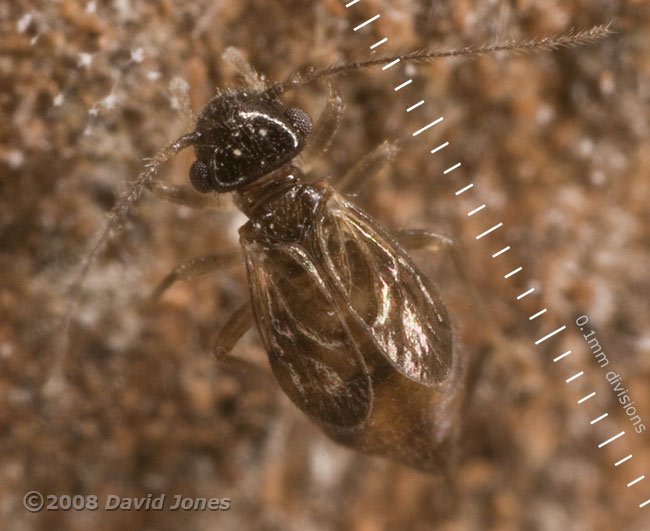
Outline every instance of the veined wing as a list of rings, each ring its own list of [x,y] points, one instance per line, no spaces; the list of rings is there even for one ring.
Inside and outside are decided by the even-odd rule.
[[[244,238],[242,242],[246,259],[252,301],[258,328],[269,357],[272,369],[281,387],[297,406],[320,421],[343,427],[356,426],[366,420],[372,408],[372,390],[368,371],[345,321],[318,269],[304,250],[295,244],[251,241]]]
[[[321,210],[316,229],[317,252],[325,280],[334,287],[351,313],[371,334],[376,344],[399,372],[412,380],[427,385],[433,385],[445,379],[451,370],[453,351],[451,326],[447,312],[433,284],[420,272],[400,245],[369,216],[334,191]]]

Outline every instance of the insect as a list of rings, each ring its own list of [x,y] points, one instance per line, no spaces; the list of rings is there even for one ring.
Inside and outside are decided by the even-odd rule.
[[[249,219],[238,231],[248,279],[250,300],[235,312],[218,335],[214,351],[221,360],[232,360],[230,352],[240,337],[254,324],[265,347],[273,373],[284,393],[332,439],[362,452],[377,454],[423,469],[436,469],[454,442],[453,418],[461,403],[462,360],[455,345],[450,317],[433,283],[416,267],[406,248],[446,244],[446,239],[427,232],[402,231],[392,234],[344,196],[394,155],[394,145],[383,143],[343,178],[338,189],[322,179],[311,182],[294,160],[300,153],[316,151],[330,141],[343,106],[334,93],[316,123],[301,109],[282,105],[282,94],[318,80],[393,61],[396,56],[317,69],[305,68],[285,81],[266,86],[232,49],[228,55],[244,74],[249,86],[218,92],[200,111],[193,131],[172,142],[151,160],[129,191],[115,207],[108,224],[85,260],[72,292],[77,296],[83,279],[112,231],[117,228],[146,187],[161,198],[193,206],[229,191],[238,207]],[[496,51],[547,49],[592,41],[608,34],[608,27],[599,27],[540,40],[439,52],[416,52],[398,56],[403,61],[425,61],[456,55],[475,55]],[[196,155],[188,176],[193,189],[164,185],[154,179],[166,160],[189,146]],[[164,280],[155,293],[160,294],[176,280],[192,277],[236,260],[240,255],[226,252],[187,261]],[[67,313],[62,338],[66,335],[73,309]]]

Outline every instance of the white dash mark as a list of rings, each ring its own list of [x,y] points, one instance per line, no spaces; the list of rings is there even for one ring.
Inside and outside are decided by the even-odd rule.
[[[530,289],[523,293],[518,296],[517,295],[517,300],[519,300],[526,296],[535,291],[535,288],[530,288]]]
[[[566,381],[566,383],[570,383],[584,374],[584,371],[579,371],[581,372],[577,373],[564,381]]]
[[[484,232],[475,237],[476,240],[483,238],[483,237],[497,229],[503,226],[503,222],[500,222]]]
[[[472,188],[474,185],[472,184],[470,184],[461,189],[454,193],[457,195],[457,196]],[[432,152],[433,154],[433,151]]]
[[[412,83],[413,80],[411,79],[408,80],[398,86],[394,88],[394,91],[398,91],[406,86],[407,86]]]
[[[576,379],[584,374],[584,371],[580,371],[580,372],[565,380],[567,382],[565,383],[570,383],[572,381]]]
[[[400,62],[400,58],[398,58],[393,61],[389,63],[382,67],[382,70],[386,70],[390,68],[396,64]]]
[[[607,440],[598,445],[598,448],[601,448],[612,442],[623,435],[626,432],[622,431],[621,432]]]
[[[639,505],[640,508],[642,508],[649,504],[650,504],[650,499],[647,500]]]
[[[359,2],[361,0],[353,0],[349,2],[344,6],[347,8],[348,8],[355,4]]]
[[[548,339],[558,333],[566,329],[566,325],[563,325],[554,331],[540,339],[535,342],[536,346],[537,345]]]
[[[354,28],[353,31],[357,31],[361,29],[367,25],[380,18],[381,14],[376,14],[376,15],[367,20]]]
[[[579,400],[578,399],[578,404],[581,404],[591,398],[596,395],[596,392],[593,392],[588,395]]]
[[[627,487],[631,487],[645,478],[645,475],[644,475],[639,476],[639,477],[627,484]]]
[[[433,154],[437,152],[445,147],[449,145],[449,142],[445,142],[445,143],[440,145],[432,150],[431,151],[432,155]]]
[[[607,417],[608,415],[608,413],[604,413],[604,414],[592,420],[590,423],[592,425]]]
[[[627,461],[632,458],[632,454],[629,454],[629,455],[615,463],[615,465],[613,466],[617,467],[621,464]]]
[[[545,307],[544,309],[529,317],[529,320],[533,320],[539,316],[545,313],[546,313],[547,309]]]
[[[571,354],[572,352],[573,351],[569,350],[564,353],[553,359],[553,363],[554,361],[555,363],[565,357]]]
[[[483,204],[482,205],[467,213],[467,216],[471,216],[476,213],[480,211],[485,208],[485,206],[487,205]]]
[[[416,136],[428,129],[432,127],[442,121],[443,121],[443,117],[440,117],[429,124],[423,127],[412,134],[412,136]],[[459,163],[458,166],[460,165]]]
[[[424,104],[424,100],[420,100],[419,102],[411,106],[406,109],[406,112],[410,112],[416,108]]]
[[[460,162],[449,168],[443,172],[445,175],[456,169],[461,166],[461,164]]]
[[[519,267],[505,275],[504,278],[507,279],[511,277],[519,272],[523,270],[523,267],[521,266]]]
[[[388,39],[386,37],[384,38],[370,46],[371,51],[373,49],[374,49],[384,43],[387,42]]]
[[[506,252],[510,249],[510,246],[507,246],[505,247],[499,251],[493,254],[492,257],[495,258],[502,254]]]

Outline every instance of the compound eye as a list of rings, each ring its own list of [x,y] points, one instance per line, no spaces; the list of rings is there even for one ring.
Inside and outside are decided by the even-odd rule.
[[[295,130],[304,138],[310,134],[312,130],[312,121],[308,113],[301,109],[296,107],[290,107],[285,112],[285,116],[292,127]]]
[[[210,178],[208,165],[201,161],[195,161],[191,166],[189,175],[192,186],[199,192],[206,193],[212,190],[212,184]]]

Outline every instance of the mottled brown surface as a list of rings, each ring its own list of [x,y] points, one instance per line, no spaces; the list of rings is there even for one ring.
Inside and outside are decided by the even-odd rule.
[[[88,3],[82,1],[38,2],[1,0],[0,9],[0,520],[6,529],[241,529],[632,530],[650,530],[650,507],[637,508],[650,494],[649,480],[627,489],[626,483],[650,470],[649,435],[635,435],[572,322],[587,313],[615,369],[650,427],[649,243],[650,9],[644,1],[363,1],[346,11],[336,0],[280,2],[173,1]],[[189,81],[193,108],[198,111],[217,87],[234,86],[239,80],[220,55],[227,46],[237,46],[268,79],[282,79],[298,65],[367,57],[368,45],[387,35],[391,49],[480,44],[499,38],[541,35],[612,20],[617,34],[594,46],[532,56],[490,57],[362,72],[334,82],[347,104],[344,121],[328,155],[313,165],[315,176],[338,175],[384,139],[407,138],[426,122],[443,115],[443,124],[406,145],[394,165],[370,182],[357,201],[387,227],[420,227],[448,234],[464,245],[471,289],[455,274],[448,258],[417,252],[416,259],[442,285],[470,371],[471,398],[461,418],[462,434],[447,480],[351,452],[328,441],[282,394],[271,377],[255,377],[218,367],[208,350],[218,327],[248,295],[243,267],[173,287],[157,304],[146,303],[146,295],[175,264],[187,258],[237,244],[236,228],[244,221],[224,196],[223,212],[197,211],[159,202],[146,193],[121,233],[100,257],[85,285],[65,362],[65,387],[45,388],[54,360],[53,349],[68,286],[88,245],[117,198],[142,167],[142,160],[189,128],[172,104],[168,83],[177,75]],[[233,499],[229,512],[26,512],[20,499],[33,488],[45,493],[143,496],[147,493]],[[294,96],[314,116],[324,104],[328,87],[316,84]],[[267,366],[255,332],[248,333],[234,352]],[[185,182],[192,154],[183,152],[163,173],[168,181]],[[565,322],[570,331],[535,348],[532,341]],[[503,229],[477,243],[474,235],[499,220]],[[513,297],[532,283],[542,295],[515,302]],[[624,428],[627,437],[599,451],[597,444]],[[380,11],[382,19],[356,34],[352,27]],[[457,198],[453,192],[471,179],[476,190]],[[414,85],[395,94],[393,87],[405,79],[405,69]],[[612,463],[629,452],[635,459],[615,470]],[[423,98],[428,104],[406,115],[403,108]],[[575,401],[592,389],[599,394],[581,407]],[[569,348],[575,354],[557,365],[550,360]],[[468,219],[465,213],[484,201],[487,210]],[[433,157],[427,151],[445,140],[451,145]],[[586,375],[568,386],[563,380],[580,369]],[[588,422],[606,409],[610,417],[593,427]],[[459,159],[464,166],[445,177],[441,172]],[[508,243],[513,250],[495,260],[489,256]],[[544,306],[549,312],[531,323],[526,317]],[[503,275],[520,264],[525,271],[506,281]]]

